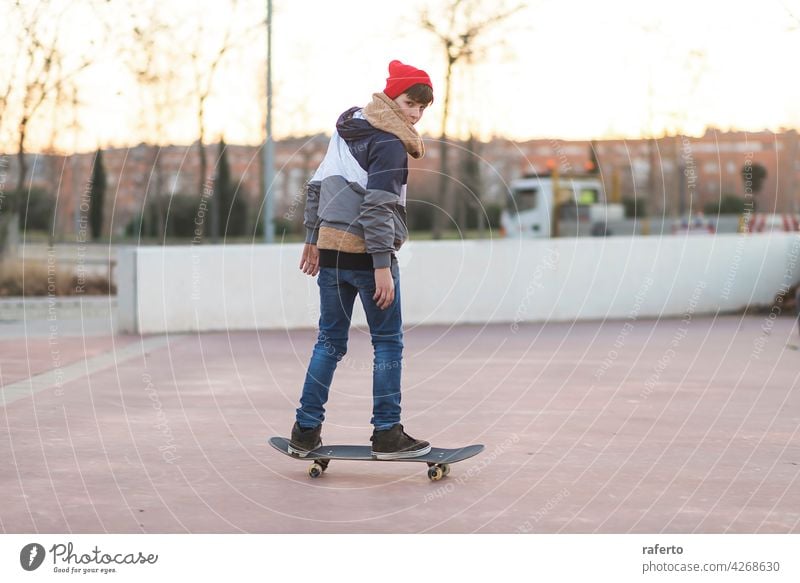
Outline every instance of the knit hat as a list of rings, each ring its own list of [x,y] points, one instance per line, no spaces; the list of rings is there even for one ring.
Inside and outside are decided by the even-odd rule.
[[[388,64],[389,76],[386,80],[386,86],[383,92],[392,99],[396,98],[414,85],[421,83],[433,87],[429,75],[424,71],[403,63],[398,60],[393,60]]]

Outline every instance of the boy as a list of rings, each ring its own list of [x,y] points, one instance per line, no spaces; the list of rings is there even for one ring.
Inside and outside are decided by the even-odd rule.
[[[339,117],[325,157],[307,186],[305,215],[306,239],[299,268],[308,275],[317,275],[320,292],[319,336],[313,351],[291,435],[290,452],[304,456],[322,444],[320,437],[325,405],[336,366],[345,354],[355,297],[359,296],[368,320],[374,351],[373,380],[372,455],[380,459],[393,459],[425,455],[431,449],[430,443],[409,437],[400,423],[400,385],[403,342],[398,264],[395,254],[407,238],[406,213],[407,154],[420,159],[424,154],[424,145],[414,127],[433,98],[432,84],[426,72],[395,60],[389,64],[389,74],[384,92],[374,94],[371,102],[363,108],[350,108]]]

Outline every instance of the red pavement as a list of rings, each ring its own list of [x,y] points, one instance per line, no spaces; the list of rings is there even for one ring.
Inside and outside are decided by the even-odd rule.
[[[63,367],[107,352],[115,347],[120,348],[136,339],[132,337],[118,337],[114,340],[107,336],[65,337],[56,334],[52,338],[39,336],[28,338],[18,338],[11,340],[0,340],[0,354],[2,358],[0,365],[0,384],[5,385],[29,378],[57,367]]]
[[[170,343],[64,385],[62,392],[49,387],[6,406],[0,419],[0,489],[0,529],[6,533],[339,532],[599,532],[800,533],[800,371],[796,327],[789,317],[772,322],[762,316],[728,316],[690,321],[587,322],[521,325],[516,333],[509,325],[416,327],[405,331],[404,422],[409,432],[444,447],[484,442],[484,454],[453,466],[450,476],[439,482],[428,482],[424,465],[408,463],[333,462],[323,478],[312,480],[305,475],[307,464],[279,455],[265,443],[268,436],[288,433],[315,336],[315,330],[173,336]],[[349,352],[336,374],[323,437],[327,442],[366,443],[369,436],[371,347],[365,330],[352,330]],[[43,370],[49,357],[47,342],[40,340],[2,343],[4,386],[26,370],[18,364],[30,358],[32,372]],[[111,337],[94,338],[86,353],[112,349]],[[83,357],[80,338],[70,355]],[[117,348],[131,338],[114,338]],[[8,372],[6,361],[19,365]]]

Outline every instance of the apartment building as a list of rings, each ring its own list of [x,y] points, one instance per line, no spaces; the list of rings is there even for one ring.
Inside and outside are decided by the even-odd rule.
[[[649,213],[677,216],[680,211],[697,210],[727,194],[745,196],[742,168],[758,163],[766,169],[766,179],[755,199],[759,212],[800,213],[800,158],[798,134],[794,129],[781,132],[734,132],[708,129],[702,137],[667,136],[654,139],[575,141],[544,139],[515,142],[500,137],[467,148],[464,142],[452,143],[446,175],[455,195],[491,204],[504,204],[508,181],[525,174],[548,172],[557,166],[561,172],[584,171],[592,159],[592,149],[607,191],[619,197],[646,200]],[[198,145],[157,147],[141,144],[128,148],[110,148],[102,152],[108,181],[104,231],[119,234],[143,211],[145,205],[160,195],[167,204],[169,197],[178,195],[197,196],[201,189]],[[86,196],[94,152],[69,155],[39,153],[27,155],[29,182],[55,196],[57,217],[56,232],[67,236],[78,231],[81,197]],[[290,212],[302,206],[302,188],[324,156],[329,139],[324,135],[287,139],[277,143],[275,154],[276,179],[274,185],[276,217],[286,216],[296,223],[302,220],[302,213]],[[238,191],[256,215],[263,201],[262,148],[253,146],[227,145],[228,160]],[[441,188],[439,145],[436,139],[428,138],[425,158],[410,161],[409,200],[435,200]],[[219,144],[208,144],[205,149],[209,176],[213,176],[219,155]],[[6,155],[6,189],[16,183],[16,156]],[[465,186],[464,173],[470,162],[480,184]]]

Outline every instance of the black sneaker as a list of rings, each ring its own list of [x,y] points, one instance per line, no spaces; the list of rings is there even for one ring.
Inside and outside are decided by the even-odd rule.
[[[314,428],[306,429],[302,429],[296,421],[292,429],[290,443],[288,449],[289,453],[297,455],[301,457],[306,457],[309,452],[321,446],[322,442],[320,437],[321,431],[321,425]]]
[[[418,457],[423,456],[430,452],[431,448],[429,442],[415,439],[410,436],[403,430],[403,426],[398,423],[388,430],[374,431],[371,439],[372,443],[371,454],[378,459],[397,459]]]

